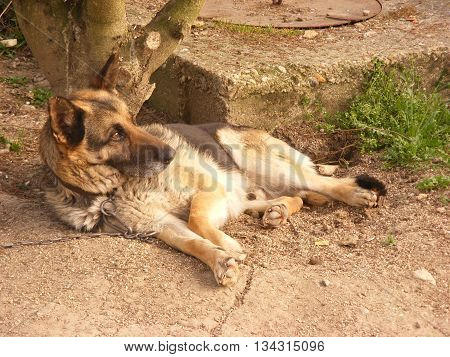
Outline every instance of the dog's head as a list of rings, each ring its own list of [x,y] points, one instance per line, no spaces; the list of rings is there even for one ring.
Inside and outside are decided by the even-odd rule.
[[[44,160],[61,180],[84,189],[89,185],[82,180],[88,180],[96,170],[101,172],[101,176],[134,176],[147,177],[155,175],[162,171],[173,159],[175,152],[171,147],[136,125],[133,117],[129,112],[126,104],[116,94],[115,88],[118,71],[118,60],[116,55],[112,55],[101,71],[91,82],[89,88],[75,92],[67,98],[58,96],[50,98],[48,106],[49,112],[49,119],[41,139],[41,152]],[[58,153],[51,153],[45,146],[49,144],[49,139]],[[70,176],[79,176],[76,170],[84,170],[91,173],[86,175],[81,175],[84,179]],[[97,180],[96,176],[90,179]]]

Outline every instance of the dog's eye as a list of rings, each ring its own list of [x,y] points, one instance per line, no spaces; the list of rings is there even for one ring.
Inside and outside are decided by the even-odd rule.
[[[118,125],[112,133],[110,139],[112,141],[122,141],[125,137],[125,133],[122,127]]]

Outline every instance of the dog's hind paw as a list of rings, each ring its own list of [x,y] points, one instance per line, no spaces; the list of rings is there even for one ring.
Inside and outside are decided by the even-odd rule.
[[[235,259],[226,255],[222,257],[219,257],[215,265],[214,269],[214,273],[217,283],[220,285],[228,287],[233,286],[237,282],[239,275],[239,271],[238,264]]]
[[[274,228],[286,223],[289,216],[289,212],[287,207],[283,204],[277,204],[268,208],[265,212],[262,219],[263,226],[267,228]]]
[[[375,178],[366,174],[356,176],[355,181],[355,186],[351,193],[347,203],[353,206],[359,206],[372,208],[378,206],[381,198],[387,194],[387,190],[385,186],[382,182]]]
[[[387,195],[387,190],[385,186],[382,182],[375,178],[371,176],[366,174],[358,175],[355,179],[356,184],[360,187],[374,192],[376,193],[378,197]]]

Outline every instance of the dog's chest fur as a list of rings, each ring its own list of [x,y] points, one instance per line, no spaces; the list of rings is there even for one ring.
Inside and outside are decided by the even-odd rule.
[[[195,149],[176,133],[159,125],[151,125],[144,128],[153,135],[157,136],[177,151],[175,157],[169,166],[158,175],[148,178],[130,178],[117,189],[112,197],[116,214],[128,227],[137,232],[156,231],[160,230],[167,215],[173,215],[184,220],[188,218],[191,199],[194,194],[200,191],[214,191],[219,184],[226,192],[228,212],[221,218],[219,224],[223,223],[229,216],[236,216],[241,212],[242,202],[245,198],[247,186],[247,179],[238,170],[229,170],[221,168],[210,156]],[[104,223],[101,210],[102,202],[110,198],[104,194],[91,198],[81,197],[68,191],[64,186],[58,184],[55,189],[48,192],[47,198],[54,208],[58,216],[65,222],[74,228],[89,231],[93,230],[106,231],[115,230]]]

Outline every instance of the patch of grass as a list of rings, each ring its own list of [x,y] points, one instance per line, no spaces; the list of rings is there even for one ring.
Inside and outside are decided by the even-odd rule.
[[[16,53],[15,49],[12,47],[7,47],[0,43],[0,56],[10,58],[14,58]]]
[[[0,37],[4,39],[11,39],[15,38],[18,42],[16,46],[12,47],[6,47],[0,44],[0,56],[11,58],[15,57],[17,50],[25,45],[26,41],[20,29],[12,6],[10,6],[0,19]],[[3,11],[10,2],[7,0],[0,0],[0,10]]]
[[[37,87],[39,88],[35,88],[32,90],[33,100],[32,98],[32,103],[37,106],[44,106],[52,95],[52,93],[50,89],[46,88],[41,88]]]
[[[9,151],[19,153],[22,148],[22,143],[19,141],[13,141],[9,139],[7,139],[4,135],[0,134],[0,145],[4,145],[8,147],[9,149]]]
[[[425,191],[429,192],[430,191],[442,189],[446,189],[450,184],[450,177],[448,176],[442,175],[438,175],[433,177],[421,180],[415,187],[421,191]]]
[[[10,77],[0,77],[0,83],[4,83],[14,87],[18,87],[23,86],[29,83],[29,79],[27,77],[23,76],[12,76]]]
[[[296,29],[281,29],[270,27],[255,26],[236,24],[226,22],[216,21],[215,20],[214,25],[216,28],[225,29],[229,31],[241,34],[254,35],[270,35],[293,36],[298,36],[303,35],[304,31]]]
[[[441,157],[444,164],[449,165],[448,147],[450,132],[450,112],[446,104],[437,92],[427,93],[421,87],[420,80],[413,70],[388,69],[383,62],[376,60],[368,76],[363,93],[355,98],[346,112],[338,114],[331,119],[331,123],[337,128],[354,130],[359,136],[361,149],[366,152],[383,149],[383,156],[389,166],[415,166],[428,163],[434,158]]]
[[[448,68],[444,68],[438,80],[435,85],[436,91],[440,92],[441,91],[450,90],[450,79],[449,81],[450,75],[447,69]]]
[[[395,246],[396,244],[396,240],[394,235],[393,234],[389,234],[386,239],[383,243],[383,245],[388,246]]]

